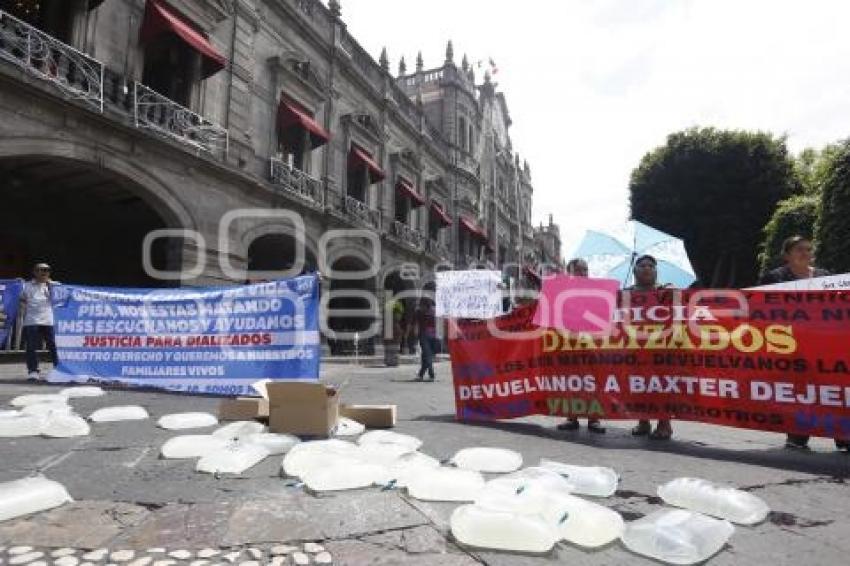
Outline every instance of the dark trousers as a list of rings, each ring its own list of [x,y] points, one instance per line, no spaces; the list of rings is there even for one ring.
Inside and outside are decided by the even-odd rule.
[[[48,350],[54,367],[58,362],[53,326],[37,325],[29,325],[23,327],[26,345],[26,361],[28,373],[38,371],[38,361],[36,352],[41,346],[43,340]]]
[[[419,340],[421,349],[421,367],[418,374],[421,379],[427,371],[430,379],[433,380],[435,376],[433,365],[434,356],[436,348],[435,346],[436,338],[429,336],[420,336]]]

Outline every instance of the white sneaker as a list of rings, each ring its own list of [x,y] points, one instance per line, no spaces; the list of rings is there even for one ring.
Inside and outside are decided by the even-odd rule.
[[[38,371],[33,371],[28,373],[28,380],[31,381],[37,381],[40,379],[40,375]]]

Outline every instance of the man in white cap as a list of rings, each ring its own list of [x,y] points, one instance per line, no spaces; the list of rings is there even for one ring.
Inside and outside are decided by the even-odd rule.
[[[44,342],[47,346],[54,368],[57,363],[57,356],[54,333],[54,321],[51,300],[51,286],[57,284],[50,279],[50,266],[45,263],[37,263],[33,270],[33,278],[24,284],[20,299],[24,310],[23,331],[26,344],[26,361],[29,381],[41,379],[36,352]]]

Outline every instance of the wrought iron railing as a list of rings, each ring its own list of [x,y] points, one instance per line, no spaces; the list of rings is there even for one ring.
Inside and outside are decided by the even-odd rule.
[[[371,208],[365,203],[349,195],[344,195],[340,201],[340,209],[346,216],[376,229],[380,228],[380,218],[379,211]]]
[[[450,259],[450,253],[448,247],[436,240],[428,239],[427,244],[427,248],[429,252],[433,255],[443,259]]]
[[[472,175],[476,177],[478,176],[478,163],[472,156],[462,152],[457,152],[457,166]]]
[[[27,72],[54,85],[70,98],[83,100],[103,112],[103,84],[104,64],[84,54],[30,25],[5,12],[0,11],[0,57],[22,68]]]
[[[294,194],[306,200],[311,203],[320,207],[324,205],[323,190],[321,181],[310,176],[296,168],[289,166],[289,164],[277,158],[270,159],[270,175],[273,185],[280,188],[289,193]]]
[[[418,249],[421,248],[423,238],[422,234],[405,224],[394,219],[390,225],[390,235],[404,243]]]
[[[219,151],[227,152],[228,144],[228,134],[225,129],[149,88],[139,83],[134,83],[134,111],[135,125],[140,128],[151,129],[159,133],[194,146],[199,149],[212,153]]]

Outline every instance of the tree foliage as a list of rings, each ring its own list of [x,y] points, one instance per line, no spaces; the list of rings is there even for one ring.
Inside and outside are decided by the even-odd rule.
[[[781,246],[786,238],[797,235],[812,239],[818,214],[819,199],[817,195],[806,194],[793,196],[779,203],[771,218],[763,229],[764,236],[759,257],[762,272],[775,268],[782,264],[782,255]]]
[[[837,144],[826,145],[823,149],[806,148],[794,158],[794,171],[800,183],[803,194],[812,195],[820,195],[825,178],[830,165],[839,148]]]
[[[815,231],[816,241],[818,245],[817,264],[836,273],[850,272],[850,138],[836,145],[828,160],[823,181],[818,212],[818,220]]]
[[[693,266],[700,281],[705,285],[739,287],[755,284],[759,272],[758,253],[763,228],[771,216],[778,202],[802,191],[783,138],[775,138],[769,133],[694,128],[669,135],[666,144],[646,154],[632,174],[630,184],[631,213],[633,218],[664,231],[683,238]]]

